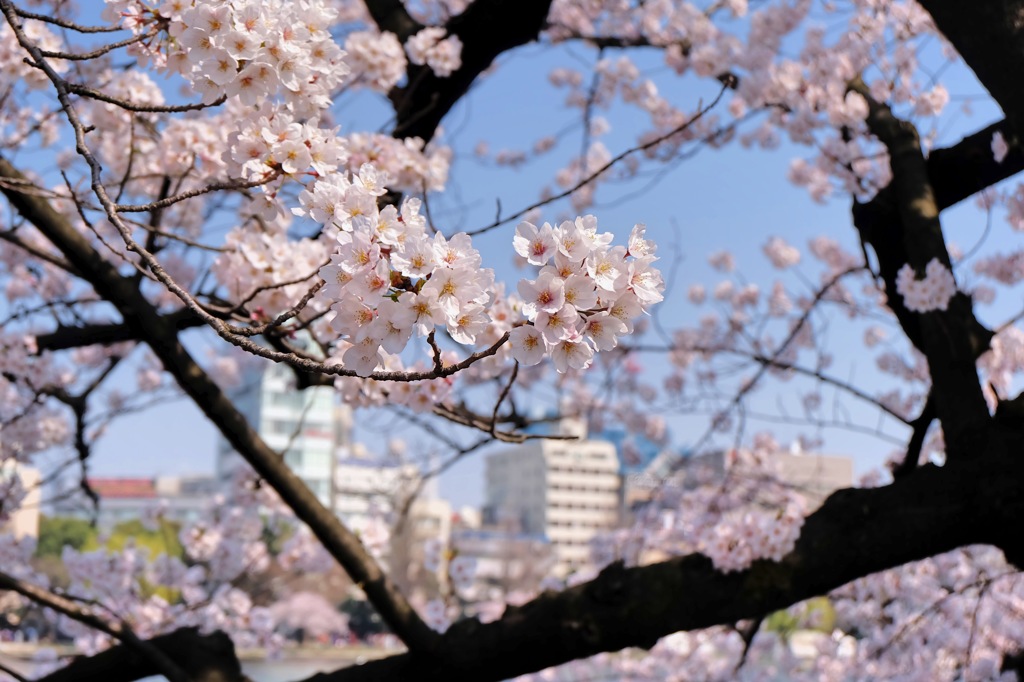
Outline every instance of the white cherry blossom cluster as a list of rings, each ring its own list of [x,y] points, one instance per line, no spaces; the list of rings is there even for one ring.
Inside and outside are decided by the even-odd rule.
[[[978,260],[974,265],[973,270],[978,274],[1003,284],[1012,286],[1024,279],[1024,251],[1017,251],[1007,254],[1000,253]]]
[[[407,40],[405,47],[410,62],[417,65],[426,65],[430,67],[436,76],[443,78],[448,77],[461,67],[461,60],[462,42],[456,35],[445,37],[447,33],[446,29],[439,27],[425,27]]]
[[[447,576],[447,582],[458,591],[468,590],[472,586],[476,576],[477,566],[477,561],[474,557],[461,554],[456,550],[449,549],[441,539],[431,538],[425,541],[423,547],[423,568],[428,572],[440,575],[443,571]]]
[[[793,246],[780,237],[774,236],[763,246],[763,251],[774,267],[781,270],[791,267],[799,263],[801,256],[799,249]]]
[[[0,85],[5,91],[22,83],[30,89],[38,89],[46,87],[50,84],[46,74],[39,69],[29,65],[25,60],[25,53],[21,48],[16,37],[8,24],[4,21],[0,26]],[[36,21],[28,21],[22,25],[27,36],[43,50],[58,51],[63,47],[61,39],[44,24]],[[54,60],[50,63],[59,73],[66,72],[68,64],[63,60]]]
[[[66,547],[61,558],[70,578],[69,592],[86,599],[94,599],[127,621],[140,636],[148,637],[177,627],[197,626],[206,631],[221,629],[229,631],[240,646],[278,647],[281,641],[274,633],[274,621],[266,608],[255,606],[246,594],[231,584],[241,576],[260,573],[270,565],[271,557],[263,540],[264,524],[283,520],[280,502],[264,487],[254,488],[255,475],[247,467],[235,470],[227,495],[218,495],[201,519],[181,529],[178,535],[185,553],[185,559],[163,553],[152,554],[148,549],[129,543],[117,552],[104,547],[94,551],[82,552]],[[76,638],[83,651],[94,651],[108,644],[107,638],[76,622],[62,618],[59,623],[62,631]],[[181,597],[170,603],[163,597],[167,589],[173,590]],[[0,540],[0,558],[5,557],[5,544]],[[285,556],[280,559],[283,566],[295,557]],[[163,521],[158,511],[155,519],[158,524]],[[251,509],[259,509],[261,513],[255,516]]]
[[[839,304],[851,318],[858,312],[857,302],[846,285],[846,278],[856,278],[859,259],[831,239],[815,238],[808,244],[809,267],[817,267],[822,288],[812,296],[781,275],[768,286],[757,284],[737,273],[739,269],[735,255],[729,251],[714,252],[707,258],[711,268],[728,276],[711,286],[695,283],[688,288],[687,297],[694,306],[705,307],[705,311],[694,324],[676,330],[673,334],[674,344],[667,357],[676,370],[663,379],[662,386],[669,393],[683,399],[690,399],[689,385],[701,387],[735,373],[733,367],[725,368],[737,357],[764,357],[773,359],[767,374],[782,381],[794,379],[796,375],[786,366],[812,362],[819,370],[826,368],[828,360],[815,329],[816,325],[807,315],[809,308],[820,300]],[[803,261],[804,251],[774,235],[761,248],[768,262],[778,270],[790,271]],[[730,423],[724,414],[718,422],[723,428]],[[759,330],[753,337],[748,333],[754,327]],[[747,390],[739,383],[736,390]],[[873,296],[878,291],[870,284]]]
[[[438,586],[440,593],[437,597],[420,604],[420,610],[426,623],[432,628],[443,633],[460,613],[457,604],[459,596],[467,596],[474,584],[477,571],[477,560],[473,557],[459,554],[458,550],[447,545],[442,539],[430,538],[423,543],[422,569],[433,576],[432,582]]]
[[[477,558],[464,555],[457,555],[448,563],[448,577],[453,588],[463,593],[473,587],[476,576],[477,570]]]
[[[334,41],[328,30],[338,13],[322,0],[294,3],[281,0],[258,2],[243,0],[170,0],[153,6],[136,0],[109,0],[103,18],[123,25],[140,34],[155,26],[167,29],[166,54],[160,54],[158,62],[182,74],[202,96],[204,102],[212,102],[223,96],[237,98],[247,105],[257,105],[269,99],[281,97],[289,108],[304,116],[313,115],[330,104],[330,93],[341,84],[348,73],[343,51]]]
[[[699,551],[709,557],[717,569],[723,572],[739,571],[748,568],[754,560],[763,559],[779,561],[793,549],[799,536],[807,512],[802,500],[795,498],[777,513],[771,514],[760,511],[731,512],[718,515],[717,523],[710,525],[705,522],[696,526],[693,538]]]
[[[345,42],[345,49],[347,53],[347,60],[352,70],[352,85],[364,85],[374,90],[386,93],[405,76],[407,63],[402,45],[396,36],[390,32],[356,31],[349,34]]]
[[[352,345],[342,355],[343,365],[366,377],[385,361],[381,351],[396,355],[402,351],[414,333],[425,338],[440,324],[457,343],[473,346],[491,322],[486,310],[492,296],[493,270],[481,268],[481,258],[466,234],[455,234],[449,241],[440,232],[428,237],[425,218],[419,214],[420,200],[412,198],[405,200],[400,211],[390,206],[378,211],[377,198],[385,193],[382,177],[366,163],[351,182],[337,174],[317,183],[301,197],[314,220],[333,223],[339,248],[319,274],[326,283],[317,297],[329,303],[334,315],[330,327]]]
[[[336,561],[313,535],[307,526],[302,525],[284,542],[278,557],[278,561],[285,570],[296,571],[306,574],[320,574],[329,572],[336,565]]]
[[[455,616],[455,609],[450,606],[442,599],[433,599],[426,603],[422,609],[422,615],[425,623],[433,629],[439,632],[445,632],[451,625]]]
[[[337,131],[320,128],[316,119],[301,122],[290,112],[279,107],[266,107],[261,115],[247,119],[239,129],[228,136],[229,151],[226,155],[230,172],[247,180],[259,180],[277,172],[292,176],[309,173],[321,176],[334,172],[347,158],[347,152],[343,141],[337,135]]]
[[[1024,183],[1018,183],[1012,192],[1006,192],[1000,193],[999,197],[1005,206],[1007,214],[1006,219],[1011,228],[1017,231],[1024,231]]]
[[[682,0],[635,3],[582,3],[564,0],[552,4],[546,35],[554,41],[591,36],[611,37],[663,47],[664,62],[676,74],[718,79],[736,77],[727,113],[735,124],[750,118],[762,121],[749,130],[734,128],[717,110],[697,119],[666,95],[674,90],[666,79],[651,78],[649,69],[637,67],[629,54],[599,61],[592,77],[559,66],[550,74],[553,85],[571,87],[568,104],[581,109],[610,108],[616,98],[650,116],[651,128],[639,138],[654,145],[644,151],[651,158],[673,160],[682,146],[702,139],[716,147],[737,139],[744,146],[777,147],[783,137],[819,149],[815,158],[795,161],[791,181],[806,187],[815,200],[824,200],[839,188],[864,196],[887,184],[891,173],[884,152],[866,133],[867,98],[848,89],[850,81],[862,76],[873,99],[893,106],[898,114],[929,118],[939,115],[950,99],[947,91],[918,66],[920,44],[937,33],[929,15],[918,4],[899,0],[857,1],[854,12],[826,3],[821,9],[835,20],[828,30],[807,21],[815,2],[762,2],[748,12],[745,2],[703,4]],[[952,49],[944,45],[944,58],[955,59]],[[794,48],[783,53],[778,47],[784,44]]]
[[[25,486],[21,477],[10,473],[14,469],[6,462],[0,462],[0,471],[3,475],[0,479],[0,523],[6,524],[11,518],[12,514],[21,507],[29,491]]]
[[[922,313],[937,310],[945,311],[956,292],[956,285],[952,272],[936,258],[932,258],[926,266],[924,279],[917,279],[914,270],[908,263],[897,272],[896,289],[903,299],[905,305],[910,311]]]
[[[604,167],[612,160],[612,154],[602,142],[598,140],[589,145],[586,155],[580,158],[575,158],[564,168],[556,174],[555,179],[558,185],[565,189],[574,188],[570,197],[574,209],[580,211],[592,204],[598,180],[607,177],[603,175],[577,188],[577,184],[584,178]]]
[[[678,671],[685,668],[687,678],[708,682],[760,682],[768,680],[815,682],[822,680],[900,680],[904,682],[950,682],[964,680],[1011,682],[1017,679],[1016,672],[1001,670],[1007,654],[1017,652],[1024,641],[1024,626],[1014,617],[1024,594],[1024,580],[1004,562],[1000,552],[990,547],[973,546],[859,579],[820,598],[792,605],[785,614],[796,630],[785,636],[771,628],[762,628],[752,640],[746,642],[734,628],[717,627],[670,634],[641,656],[629,651],[599,655],[517,678],[515,682],[573,682],[584,679],[625,679],[648,682],[679,679]]]
[[[803,506],[795,503],[773,516],[755,512],[747,512],[713,526],[704,526],[698,536],[699,550],[710,558],[718,570],[725,572],[739,571],[749,567],[754,560],[764,558],[779,561],[792,550],[799,536],[805,514]]]
[[[109,102],[84,98],[75,105],[83,121],[93,128],[90,134],[90,148],[102,162],[105,171],[112,177],[132,178],[125,186],[126,193],[152,196],[151,192],[159,192],[162,174],[171,172],[176,165],[162,148],[158,126],[159,116],[149,112],[129,112]],[[165,104],[164,93],[145,70],[97,69],[94,78],[104,84],[104,93],[115,99],[129,101],[136,105],[158,107]],[[188,164],[195,163],[203,152],[200,142],[190,151]],[[78,218],[73,203],[67,201],[62,207],[73,221]],[[63,168],[68,169],[75,160],[74,154],[66,154],[61,161]],[[125,154],[125,139],[132,139],[132,154]],[[173,129],[183,129],[178,123],[173,123]],[[173,134],[167,137],[168,145]],[[59,180],[56,185],[64,187]],[[205,120],[197,125],[204,126]]]
[[[397,139],[377,133],[354,133],[348,136],[339,135],[338,130],[321,127],[317,118],[300,121],[289,111],[278,106],[265,106],[257,114],[251,111],[248,116],[241,116],[238,130],[228,135],[227,151],[223,155],[229,174],[251,181],[273,178],[276,172],[296,180],[311,177],[318,180],[313,188],[326,196],[334,196],[331,185],[344,186],[347,181],[345,173],[359,174],[363,166],[370,164],[382,178],[386,177],[390,188],[405,192],[442,191],[447,181],[452,150],[442,145],[425,146],[420,138]],[[268,197],[274,193],[274,184],[264,187],[264,192]],[[302,216],[304,211],[294,211]]]
[[[993,159],[998,163],[1002,163],[1008,154],[1009,152],[1009,146],[1002,132],[997,130],[993,135],[990,146],[993,154]]]
[[[524,366],[535,365],[546,357],[551,357],[558,372],[588,368],[596,352],[614,349],[620,337],[633,332],[635,319],[650,306],[662,300],[664,282],[658,269],[654,267],[656,245],[645,239],[645,226],[638,224],[632,229],[627,247],[611,245],[612,233],[598,233],[596,217],[590,215],[553,227],[546,222],[540,227],[525,221],[518,226],[513,242],[516,252],[530,263],[540,267],[537,279],[520,281],[518,291],[522,301],[522,312],[531,323],[513,328],[510,338],[513,356]]]
[[[245,572],[260,573],[269,566],[269,553],[261,538],[264,523],[259,516],[254,516],[241,506],[226,505],[207,518],[181,529],[180,541],[194,560],[203,562],[208,568],[210,578],[219,581],[227,581]]]
[[[72,434],[71,427],[65,415],[51,405],[35,407],[28,402],[19,398],[16,402],[7,403],[15,409],[2,411],[18,416],[7,420],[3,427],[3,438],[0,442],[0,462],[12,459],[24,462],[32,455],[53,447],[65,445],[70,442]],[[5,390],[0,389],[0,399],[12,394]],[[18,410],[17,405],[23,406]]]
[[[756,434],[752,448],[713,453],[707,457],[694,457],[661,484],[658,502],[645,509],[639,522],[650,530],[642,536],[646,545],[675,553],[699,552],[708,556],[719,570],[726,572],[742,570],[758,559],[780,560],[793,549],[808,509],[806,502],[800,493],[779,481],[776,454],[782,450],[769,434]],[[718,478],[724,466],[724,485]]]
[[[36,341],[32,336],[25,337],[0,331],[0,422],[2,429],[0,440],[0,468],[8,462],[29,462],[30,455],[69,443],[73,432],[67,415],[55,406],[37,401],[35,394],[35,386],[65,387],[75,379],[48,356],[40,358],[34,357]],[[5,513],[10,513],[17,505],[0,505]]]
[[[343,138],[348,152],[347,170],[355,175],[363,164],[370,163],[388,178],[388,187],[394,190],[413,193],[444,190],[447,183],[452,154],[451,148],[435,143],[426,146],[420,138],[396,139],[390,135],[368,132],[355,132]]]
[[[140,636],[147,636],[149,627],[158,628],[166,621],[164,617],[154,618],[155,610],[164,611],[167,602],[155,594],[146,599],[140,597],[138,583],[148,575],[149,551],[129,544],[116,553],[99,550],[88,552],[79,552],[65,546],[61,559],[68,572],[69,580],[68,593],[86,599],[94,599],[130,622],[140,615]],[[61,622],[61,630],[77,639],[77,643],[87,651],[93,651],[105,642],[104,638],[88,627],[67,619]]]
[[[830,602],[835,611],[837,627],[858,633],[854,660],[846,664],[862,672],[865,679],[984,680],[1007,682],[1016,678],[1015,673],[1001,671],[1005,652],[1018,650],[1024,640],[1024,625],[1016,618],[1008,618],[1024,597],[1024,583],[1018,571],[1009,566],[998,549],[982,546],[970,546],[856,580],[830,594]]]
[[[481,267],[483,261],[468,235],[460,233],[447,238],[439,232],[429,236],[418,198],[405,199],[400,210],[391,205],[379,210],[377,199],[385,193],[386,177],[366,163],[355,176],[333,174],[316,180],[300,196],[301,210],[336,236],[339,248],[319,273],[325,284],[316,297],[334,313],[329,325],[342,339],[341,363],[363,377],[382,366],[401,366],[397,358],[413,336],[430,337],[440,325],[454,342],[472,347],[496,343],[510,330],[513,356],[531,366],[550,354],[559,372],[587,367],[594,351],[615,348],[618,337],[632,330],[632,319],[662,298],[663,280],[653,265],[655,245],[645,240],[643,226],[635,227],[627,247],[610,247],[611,233],[597,234],[596,219],[589,215],[555,228],[520,224],[514,242],[517,252],[542,268],[539,279],[519,283],[523,314],[534,324],[512,327],[516,321],[494,281],[493,270]]]
[[[226,249],[214,262],[211,270],[221,284],[239,300],[248,299],[257,321],[262,322],[294,305],[309,289],[318,268],[326,259],[326,249],[323,243],[309,239],[292,241],[283,231],[258,231],[249,226],[241,226],[229,232],[225,240]],[[281,263],[289,263],[288,270],[277,265]],[[299,273],[307,277],[304,281]]]
[[[982,382],[983,391],[992,409],[997,405],[997,399],[1004,399],[1011,394],[1014,383],[1024,369],[1024,331],[1014,325],[1000,330],[992,339],[988,350],[978,359],[978,365],[986,380]]]

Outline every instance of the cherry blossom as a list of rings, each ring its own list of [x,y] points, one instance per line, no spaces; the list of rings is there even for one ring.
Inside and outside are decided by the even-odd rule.
[[[933,258],[926,267],[926,277],[922,280],[916,279],[913,269],[909,265],[905,265],[899,270],[896,285],[897,291],[902,297],[907,308],[915,312],[928,312],[934,310],[946,310],[950,300],[956,292],[956,285],[951,272],[937,260]]]
[[[419,65],[428,65],[438,77],[444,78],[449,76],[460,68],[462,44],[458,37],[454,35],[446,36],[445,29],[438,27],[427,27],[420,31],[406,42],[406,49],[411,63]]]
[[[950,101],[969,106],[943,75],[958,59],[955,33],[911,2],[576,2],[557,0],[520,42],[471,31],[476,5],[465,0],[398,3],[389,19],[367,3],[317,0],[108,0],[98,20],[122,32],[97,50],[106,33],[82,28],[78,11],[66,3],[7,1],[0,31],[0,141],[4,164],[23,167],[0,182],[12,210],[0,242],[0,277],[8,302],[0,329],[0,465],[14,467],[63,458],[84,483],[90,450],[115,418],[175,393],[175,380],[233,442],[242,440],[223,388],[252,374],[237,355],[291,364],[305,381],[331,386],[351,407],[383,407],[427,431],[460,457],[487,441],[531,439],[529,408],[551,404],[667,448],[669,427],[683,422],[697,456],[722,455],[724,483],[666,457],[634,526],[596,540],[591,564],[556,585],[582,585],[613,559],[638,566],[676,554],[703,554],[721,575],[791,557],[811,506],[776,478],[780,443],[749,425],[775,419],[797,448],[821,449],[825,431],[847,428],[900,444],[889,462],[895,477],[955,462],[961,438],[946,405],[930,428],[943,377],[929,374],[936,355],[902,314],[948,310],[961,282],[965,307],[984,302],[975,330],[982,423],[992,412],[1005,423],[1024,365],[1018,311],[1003,310],[1021,279],[1021,249],[988,243],[960,251],[932,234],[925,253],[935,254],[920,273],[859,223],[861,241],[822,236],[801,245],[774,219],[776,235],[740,244],[727,224],[709,261],[715,280],[683,285],[693,306],[654,306],[673,293],[662,275],[665,225],[645,226],[642,205],[613,236],[605,212],[637,182],[662,177],[684,216],[693,192],[668,174],[678,163],[734,145],[787,154],[789,180],[818,202],[853,199],[859,209],[880,198],[901,209],[899,166],[881,124],[890,115],[914,139],[938,204],[964,198],[930,176],[947,153]],[[857,580],[828,594],[829,620],[807,602],[782,613],[815,633],[803,648],[781,631],[740,622],[665,637],[647,653],[603,654],[545,678],[720,679],[1005,679],[1001,664],[1024,645],[1020,624],[1021,580],[997,549],[968,546]],[[68,595],[97,604],[145,639],[190,624],[227,630],[239,646],[279,646],[274,614],[239,584],[274,567],[315,574],[335,568],[339,551],[292,518],[270,480],[245,469],[205,515],[179,530],[185,557],[159,556],[131,543],[122,550],[64,551]],[[459,115],[509,67],[517,46],[529,40],[557,97],[511,92],[538,112],[563,106],[574,125],[521,138],[460,139]],[[438,632],[474,612],[500,619],[507,603],[476,589],[478,561],[439,540],[423,549],[431,588],[409,600]],[[496,181],[493,196],[461,196],[470,163],[540,179],[537,195],[513,206],[510,187]],[[1016,142],[1002,123],[982,134],[977,183],[1014,173]],[[989,188],[978,202],[994,229],[1024,229],[1024,185]],[[32,544],[2,533],[3,572],[51,588],[31,567]],[[390,539],[383,520],[348,530],[372,568]],[[90,653],[115,642],[70,617],[59,617],[60,629]],[[30,493],[15,476],[0,479],[0,520],[8,520]],[[681,223],[678,277],[702,270]],[[766,281],[745,265],[756,247],[777,271]],[[835,338],[864,340],[855,368],[844,361]],[[474,226],[475,206],[501,199],[493,225]],[[512,253],[527,272],[513,285],[498,278]],[[274,556],[265,535],[284,528],[288,537]],[[163,528],[163,512],[155,509],[145,523]]]

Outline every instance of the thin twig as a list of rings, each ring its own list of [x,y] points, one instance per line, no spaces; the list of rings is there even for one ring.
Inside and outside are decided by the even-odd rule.
[[[117,26],[88,26],[79,24],[66,20],[55,17],[34,13],[15,7],[13,12],[17,15],[24,18],[36,20],[44,22],[81,33],[97,33],[118,32],[128,30],[123,27]]]
[[[222,96],[211,103],[201,103],[181,105],[160,105],[138,104],[108,95],[100,91],[82,85],[69,82],[61,79],[67,92],[111,104],[128,111],[139,113],[177,113],[207,109],[221,105],[226,101],[226,97]],[[38,57],[45,57],[40,51]]]
[[[497,219],[490,224],[466,233],[473,236],[487,232],[523,216],[531,211],[564,198],[570,195],[591,182],[622,160],[631,155],[654,147],[684,131],[699,120],[708,112],[716,106],[729,88],[724,85],[715,98],[708,106],[700,108],[690,119],[668,132],[641,145],[628,149],[616,156],[572,187],[560,193],[539,201],[505,218]]]
[[[508,395],[518,375],[519,362],[515,360],[511,373],[510,378],[500,394],[498,399],[495,405],[491,419],[491,435],[495,434],[499,410],[502,404]]]

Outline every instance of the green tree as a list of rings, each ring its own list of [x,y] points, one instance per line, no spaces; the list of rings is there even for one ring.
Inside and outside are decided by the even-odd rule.
[[[131,520],[117,524],[103,543],[97,535],[93,534],[81,548],[85,551],[91,551],[102,547],[110,551],[121,551],[130,543],[137,547],[148,549],[151,557],[155,557],[163,554],[184,559],[184,550],[178,538],[180,528],[180,524],[171,521],[161,520],[156,528],[148,528],[139,520]]]
[[[69,546],[79,551],[88,544],[96,542],[96,531],[87,520],[68,517],[49,517],[44,515],[40,517],[39,534],[36,550],[36,557],[60,557],[65,546]]]
[[[819,597],[810,599],[794,607],[777,611],[766,618],[763,626],[766,631],[774,632],[784,638],[788,638],[794,633],[800,630],[813,630],[828,633],[833,631],[836,619],[835,610],[827,597]]]
[[[129,545],[148,550],[151,559],[164,554],[184,560],[185,556],[184,549],[179,539],[180,524],[161,519],[157,527],[149,528],[137,519],[117,524],[101,545],[99,536],[93,535],[82,548],[85,552],[102,548],[110,552],[121,552]],[[180,599],[180,590],[164,585],[154,585],[144,580],[139,582],[144,597],[156,593],[171,604]]]

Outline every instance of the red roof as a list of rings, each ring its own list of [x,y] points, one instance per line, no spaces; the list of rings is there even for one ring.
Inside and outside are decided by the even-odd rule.
[[[153,498],[157,496],[153,479],[144,478],[89,478],[88,483],[100,498]]]

